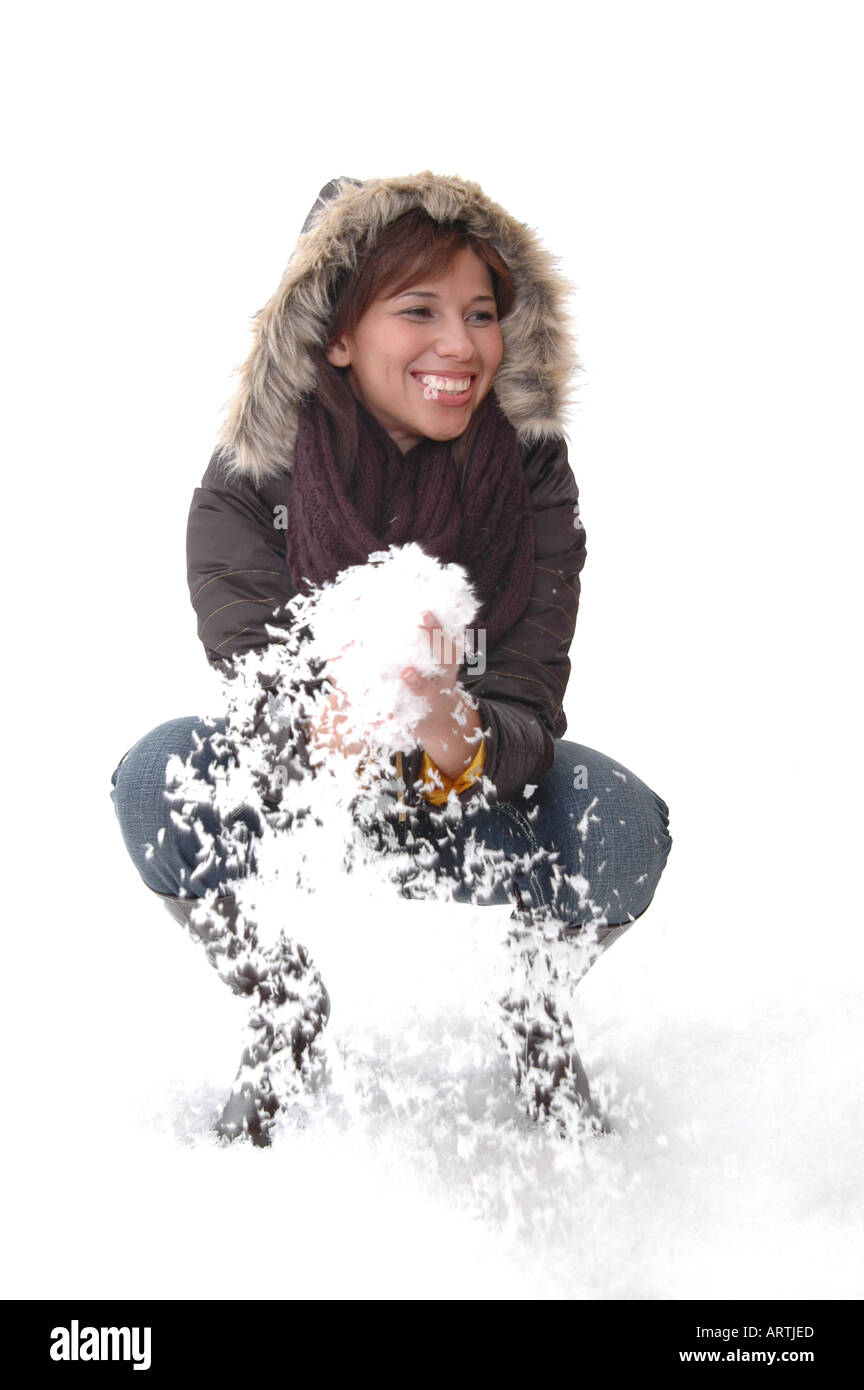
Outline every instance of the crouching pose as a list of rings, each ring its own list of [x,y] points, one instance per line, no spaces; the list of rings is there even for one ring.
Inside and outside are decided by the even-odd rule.
[[[272,641],[273,614],[305,588],[320,585],[385,548],[415,542],[431,557],[464,566],[478,598],[473,648],[434,672],[407,664],[400,677],[427,710],[392,765],[392,797],[376,850],[421,857],[457,901],[512,902],[512,986],[501,1000],[501,1035],[531,1116],[564,1122],[568,1106],[591,1111],[587,1080],[572,1045],[567,991],[592,955],[575,949],[587,934],[598,950],[618,938],[652,901],[670,848],[666,805],[635,774],[590,748],[566,740],[563,707],[586,544],[562,430],[562,414],[574,358],[564,311],[566,287],[536,236],[467,181],[425,174],[401,178],[334,181],[318,195],[278,290],[256,318],[256,333],[221,439],[192,503],[188,534],[189,584],[208,660],[230,676],[240,657],[264,651]],[[249,1034],[235,1086],[216,1128],[226,1138],[245,1133],[264,1146],[279,1108],[321,1073],[317,1040],[330,1012],[327,992],[305,948],[290,929],[267,940],[238,904],[237,879],[253,874],[262,814],[278,813],[278,798],[220,815],[212,804],[197,807],[194,822],[173,813],[165,768],[178,757],[207,784],[231,759],[237,736],[229,726],[185,717],[156,728],[127,753],[114,774],[112,793],[127,848],[147,886],[204,942],[208,957],[232,989],[250,998]],[[356,759],[364,750],[349,739],[344,693],[333,690],[321,715],[272,748],[291,776],[315,753]],[[432,611],[417,615],[433,644],[439,617]],[[409,872],[401,877],[405,897],[418,892]],[[493,887],[478,867],[496,866]]]

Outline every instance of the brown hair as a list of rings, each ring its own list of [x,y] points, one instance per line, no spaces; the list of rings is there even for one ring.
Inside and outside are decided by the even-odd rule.
[[[372,236],[359,252],[354,271],[343,271],[333,288],[334,309],[328,328],[328,341],[354,329],[374,299],[396,294],[410,285],[420,273],[431,278],[444,273],[460,250],[468,246],[489,267],[499,319],[508,314],[515,300],[515,285],[504,261],[492,244],[471,234],[462,222],[439,223],[418,208],[389,223],[377,237]],[[357,448],[357,402],[348,380],[347,369],[334,367],[321,349],[318,354],[317,395],[330,420],[336,453],[346,484],[350,481]],[[474,415],[466,431],[453,442],[453,456],[461,479],[477,429],[490,399],[489,395]]]

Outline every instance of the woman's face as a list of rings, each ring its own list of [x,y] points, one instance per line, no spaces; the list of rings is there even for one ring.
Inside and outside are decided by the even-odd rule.
[[[332,341],[325,352],[332,365],[349,368],[348,375],[355,396],[405,453],[423,437],[446,442],[463,434],[474,412],[489,392],[502,359],[503,347],[490,270],[470,247],[459,250],[447,271],[435,278],[418,278],[412,286],[396,295],[374,300],[354,329]]]

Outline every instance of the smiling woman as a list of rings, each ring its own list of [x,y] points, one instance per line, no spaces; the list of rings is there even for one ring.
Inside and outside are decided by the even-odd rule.
[[[363,307],[366,296],[356,295],[338,314],[325,356],[334,367],[346,369],[353,394],[386,429],[403,454],[425,437],[449,441],[464,434],[472,418],[489,393],[504,352],[498,315],[507,312],[507,295],[499,311],[490,265],[468,244],[459,245],[455,229],[447,241],[454,241],[450,263],[438,274],[422,268],[423,241],[429,239],[428,225],[414,213],[400,219],[390,230],[390,251],[402,250],[406,272],[422,276],[416,284],[374,297]],[[507,272],[502,265],[498,273],[500,283]]]
[[[456,253],[450,268],[437,277],[424,279],[421,287],[374,300],[353,329],[344,328],[329,344],[325,354],[331,364],[346,369],[354,396],[381,423],[403,454],[425,437],[444,440],[461,436],[490,390],[504,352],[489,268],[468,246]]]
[[[423,697],[412,736],[381,772],[382,808],[375,849],[435,866],[436,882],[455,901],[512,903],[516,925],[509,940],[518,977],[501,1003],[501,1035],[529,1112],[537,1120],[594,1117],[587,1080],[573,1048],[566,985],[580,972],[573,942],[595,947],[617,939],[650,904],[670,850],[666,806],[640,779],[602,754],[562,738],[568,725],[563,710],[586,545],[561,422],[575,360],[564,308],[567,289],[537,237],[469,182],[427,173],[394,179],[336,180],[321,191],[278,289],[257,317],[254,341],[217,449],[193,499],[188,530],[189,584],[204,649],[213,665],[231,677],[240,658],[268,647],[272,615],[306,586],[313,591],[387,547],[419,544],[430,558],[463,566],[478,600],[472,628],[482,634],[486,662],[479,671],[457,657],[426,675],[410,663],[400,672],[406,688]],[[208,804],[192,826],[173,816],[165,794],[165,766],[170,758],[187,759],[202,785],[214,785],[245,732],[181,718],[152,731],[127,754],[114,774],[114,799],[126,844],[146,885],[205,941],[209,958],[233,989],[251,998],[250,1039],[235,1086],[215,1129],[224,1138],[246,1135],[264,1145],[286,1097],[322,1078],[317,1039],[329,1015],[328,995],[303,946],[279,932],[278,947],[265,949],[233,893],[237,879],[255,874],[262,815],[279,814],[279,793],[224,817]],[[338,688],[317,723],[301,718],[277,735],[267,721],[271,690],[262,694],[254,737],[264,737],[275,767],[291,777],[314,772],[316,751],[336,759],[368,750],[339,736],[346,703]],[[415,616],[433,653],[440,626],[434,611]],[[399,879],[404,896],[418,896],[410,872]]]
[[[337,300],[324,358],[340,372],[318,371],[318,392],[346,438],[345,461],[349,469],[356,447],[353,426],[355,412],[344,385],[383,426],[403,454],[423,438],[463,441],[455,460],[467,457],[474,433],[465,433],[490,391],[503,356],[501,321],[512,308],[515,290],[510,273],[493,246],[470,235],[463,224],[438,225],[418,208],[406,213],[387,226],[359,262]],[[440,408],[420,410],[427,401]]]

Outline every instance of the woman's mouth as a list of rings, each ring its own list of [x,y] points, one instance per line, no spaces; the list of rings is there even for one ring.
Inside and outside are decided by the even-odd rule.
[[[460,405],[466,403],[471,397],[476,374],[470,373],[446,375],[427,373],[411,373],[415,380],[423,391],[424,398],[442,405]]]

